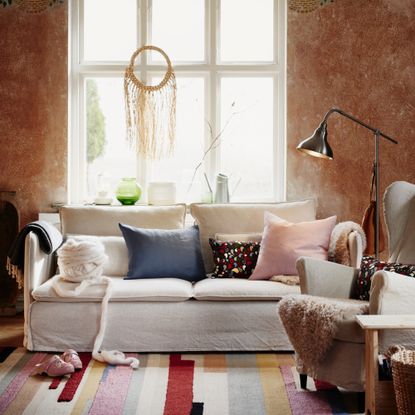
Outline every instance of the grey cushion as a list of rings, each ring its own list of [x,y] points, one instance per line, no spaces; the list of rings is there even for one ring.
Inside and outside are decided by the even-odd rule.
[[[184,279],[190,281],[197,281],[206,277],[201,251],[198,226],[194,226],[189,228],[172,230],[148,229],[137,228],[123,224],[119,224],[122,233],[127,245],[129,260],[128,272],[126,279],[151,278],[163,278],[167,277]]]

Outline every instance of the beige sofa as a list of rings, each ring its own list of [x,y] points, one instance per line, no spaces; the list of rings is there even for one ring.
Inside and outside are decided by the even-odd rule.
[[[112,278],[114,283],[113,294],[109,305],[107,329],[102,347],[107,350],[116,349],[125,351],[146,352],[252,350],[292,350],[277,313],[278,301],[285,295],[301,292],[299,287],[271,281],[251,281],[239,279],[215,279],[207,278],[194,284],[177,278],[168,278],[124,280],[128,267],[128,252],[118,226],[119,222],[142,228],[174,229],[185,227],[186,205],[181,205],[156,207],[145,206],[123,207],[63,207],[60,212],[62,233],[67,237],[83,238],[98,237],[104,244],[109,259],[103,274]],[[100,310],[104,287],[91,285],[80,298],[58,298],[52,287],[53,276],[56,272],[55,257],[41,252],[36,234],[31,233],[26,237],[24,286],[25,304],[25,346],[30,350],[60,351],[68,347],[81,351],[90,351],[98,329]],[[262,233],[264,212],[269,211],[293,222],[315,220],[315,204],[313,200],[297,202],[270,204],[191,205],[190,212],[199,227],[205,266],[208,273],[214,269],[207,238],[220,234]]]

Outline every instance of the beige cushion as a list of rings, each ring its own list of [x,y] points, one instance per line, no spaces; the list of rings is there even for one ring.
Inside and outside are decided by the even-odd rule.
[[[316,214],[316,209],[314,200],[304,200],[306,201],[276,203],[272,204],[191,204],[190,211],[196,222],[199,226],[201,240],[202,252],[207,273],[213,272],[214,264],[211,250],[209,244],[209,238],[214,238],[216,234],[262,233],[264,228],[264,212],[267,211],[277,215],[286,220],[292,222],[310,221],[315,220]]]
[[[99,240],[105,246],[105,252],[108,257],[108,261],[104,265],[103,274],[109,276],[126,276],[128,271],[128,265],[129,261],[128,256],[128,252],[124,238],[121,236],[102,236],[80,235],[66,234],[66,240],[72,238],[77,241],[88,240],[86,241],[95,240]]]
[[[120,236],[121,232],[118,225],[121,222],[132,226],[151,229],[176,229],[183,228],[186,209],[184,204],[165,206],[111,206],[107,207],[101,206],[66,206],[61,208],[60,213],[62,234],[80,234],[104,236]]]
[[[293,286],[271,281],[253,281],[244,279],[230,278],[208,278],[197,282],[194,286],[194,297],[198,300],[238,301],[251,300],[278,300],[288,294],[299,294],[300,290],[299,286]]]
[[[218,233],[214,235],[216,240],[227,242],[225,241],[251,242],[261,242],[262,238],[262,233],[253,233],[231,234],[226,234]]]
[[[192,284],[184,280],[173,278],[141,279],[133,280],[127,280],[117,277],[109,277],[113,280],[111,301],[185,301],[192,297]],[[58,296],[52,286],[55,276],[44,283],[32,292],[33,298],[38,301],[61,302],[96,302],[101,301],[105,293],[105,289],[106,285],[94,285],[87,287],[81,295],[77,297],[62,297]],[[67,282],[62,283],[63,289],[74,289],[78,284]]]

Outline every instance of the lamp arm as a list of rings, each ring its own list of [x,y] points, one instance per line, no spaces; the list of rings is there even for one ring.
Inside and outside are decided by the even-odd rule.
[[[328,117],[334,112],[338,113],[343,116],[352,120],[353,121],[370,130],[374,133],[379,133],[379,135],[388,140],[396,144],[398,144],[398,142],[394,139],[381,132],[381,131],[375,128],[370,126],[364,122],[345,112],[340,109],[336,108],[331,108],[325,115],[323,121],[323,123],[327,121]]]

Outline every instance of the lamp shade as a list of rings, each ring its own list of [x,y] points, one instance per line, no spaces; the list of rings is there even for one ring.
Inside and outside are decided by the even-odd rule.
[[[327,140],[327,124],[324,120],[310,137],[304,140],[297,146],[297,150],[304,152],[315,157],[317,157],[329,159],[333,159],[333,152]]]

